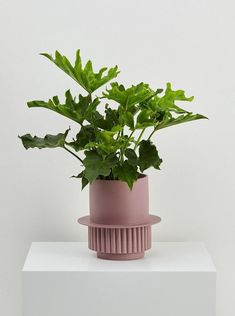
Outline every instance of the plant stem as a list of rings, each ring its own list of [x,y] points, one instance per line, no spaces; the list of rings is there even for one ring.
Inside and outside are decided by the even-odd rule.
[[[63,147],[64,149],[75,157],[83,164],[83,160],[70,150],[66,147],[64,145]]]
[[[135,131],[135,128],[131,133],[128,138],[128,142],[130,140]]]
[[[152,136],[156,131],[156,129],[157,131],[156,126],[150,135],[149,135],[148,139],[149,141]]]
[[[143,128],[143,129],[140,134],[138,138],[134,147],[134,152],[137,148],[139,143],[146,128]]]
[[[126,148],[127,149],[129,141],[130,140],[132,136],[135,131],[135,128],[130,134],[125,145],[123,149],[123,153],[125,153]]]
[[[122,164],[124,161],[124,152],[122,146],[120,149],[120,160]],[[118,136],[117,141],[121,136],[122,138],[124,134],[123,129],[120,131],[119,138]]]
[[[125,162],[124,161],[124,155],[123,148],[120,148],[120,157],[119,155],[121,163]]]
[[[120,130],[117,134],[116,140],[118,140],[120,136]]]

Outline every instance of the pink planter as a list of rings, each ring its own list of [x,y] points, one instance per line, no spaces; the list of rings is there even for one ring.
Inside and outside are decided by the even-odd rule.
[[[126,183],[116,180],[95,180],[90,186],[90,216],[81,217],[78,221],[79,223],[88,226],[88,243],[89,249],[96,251],[99,258],[115,260],[125,260],[136,259],[144,257],[144,252],[151,248],[151,225],[160,222],[159,216],[149,215],[148,182],[148,177],[144,175],[135,182],[132,190],[129,189]]]

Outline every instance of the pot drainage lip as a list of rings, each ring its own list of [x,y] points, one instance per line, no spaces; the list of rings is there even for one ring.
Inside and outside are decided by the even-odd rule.
[[[92,222],[91,222],[89,214],[88,216],[84,216],[78,219],[78,223],[82,224],[83,225],[91,227],[104,228],[128,228],[143,227],[148,226],[159,223],[161,220],[162,219],[158,216],[149,214],[149,221],[147,222],[136,225],[118,225],[100,224]]]

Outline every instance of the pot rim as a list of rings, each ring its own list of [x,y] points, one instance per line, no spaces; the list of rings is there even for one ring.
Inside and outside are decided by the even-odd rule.
[[[112,183],[116,182],[120,182],[124,183],[126,182],[121,180],[105,179],[96,179],[91,183],[89,184],[91,184],[96,181],[109,182],[114,182]],[[140,174],[138,178],[134,183],[135,183],[137,182],[145,179],[149,177],[148,176],[147,174]]]

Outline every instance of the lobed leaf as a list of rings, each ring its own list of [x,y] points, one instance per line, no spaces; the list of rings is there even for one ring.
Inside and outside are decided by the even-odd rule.
[[[133,186],[134,183],[138,178],[137,166],[136,166],[129,164],[127,160],[122,164],[119,164],[114,166],[113,171],[114,177],[124,182],[126,182],[130,189],[131,190]]]
[[[203,115],[199,114],[188,113],[183,115],[181,115],[175,118],[171,116],[167,115],[167,113],[166,112],[165,118],[157,125],[156,126],[156,130],[158,130],[172,126],[188,122],[201,119],[207,119],[207,117]]]
[[[118,158],[114,155],[112,154],[105,157],[101,156],[96,150],[91,150],[89,151],[85,151],[86,158],[83,161],[85,168],[84,172],[84,176],[90,183],[94,181],[98,176],[107,176],[111,173],[111,168],[115,166],[118,162]]]
[[[82,184],[82,190],[89,184],[89,180],[85,178],[84,173],[84,171],[82,171],[82,172],[77,175],[78,176],[72,176],[72,178],[81,178]]]
[[[154,126],[156,124],[154,119],[153,118],[153,112],[151,110],[147,109],[142,109],[137,118],[137,121],[136,128],[139,129],[145,128],[150,126]]]
[[[151,167],[153,167],[156,169],[160,169],[160,164],[162,163],[162,159],[159,157],[158,152],[155,145],[154,146],[150,140],[142,140],[139,145],[139,155],[138,164],[140,168],[141,172]]]
[[[92,102],[90,94],[84,97],[80,93],[78,103],[75,97],[74,99],[68,89],[65,93],[65,103],[61,104],[57,95],[53,97],[46,102],[45,101],[37,100],[26,102],[29,108],[35,107],[39,107],[46,108],[66,117],[80,124],[81,124],[86,120],[90,120],[92,114],[95,110],[100,102],[98,98],[96,98]]]
[[[47,148],[51,148],[64,147],[65,141],[66,138],[69,131],[69,129],[64,132],[66,133],[60,133],[56,135],[47,134],[49,135],[47,135],[43,138],[35,136],[33,137],[29,134],[24,135],[19,137],[21,140],[25,149],[34,148],[40,148],[38,149]]]
[[[66,146],[67,145],[71,147],[76,151],[84,150],[85,149],[87,144],[92,141],[95,141],[96,137],[95,136],[95,131],[93,126],[91,125],[84,125],[86,126],[82,126],[79,132],[76,136],[76,139],[71,142],[66,142]]]
[[[89,60],[86,64],[84,68],[82,67],[82,63],[80,55],[80,50],[77,50],[76,55],[76,59],[73,67],[67,57],[62,55],[57,51],[55,53],[55,57],[46,53],[40,53],[54,63],[58,67],[62,70],[72,78],[90,94],[106,83],[115,78],[116,78],[119,73],[117,66],[109,69],[105,67],[101,68],[96,74],[93,70],[92,62]]]
[[[113,154],[117,152],[122,148],[125,148],[129,146],[133,141],[133,139],[126,136],[120,136],[117,140],[110,136],[112,135],[107,132],[109,131],[99,131],[95,140],[96,141],[90,141],[85,147],[85,149],[96,149],[99,154],[102,155]]]
[[[103,92],[104,97],[108,99],[116,101],[126,109],[147,99],[151,96],[153,95],[153,91],[150,89],[148,84],[141,83],[135,86],[133,85],[129,88],[125,89],[124,85],[119,85],[116,81],[115,83],[111,83],[111,89],[110,89],[105,92]]]
[[[162,98],[158,98],[157,101],[158,105],[161,109],[171,111],[176,113],[178,114],[187,113],[189,112],[181,108],[175,104],[175,101],[189,101],[189,102],[193,101],[194,97],[193,96],[189,97],[187,97],[185,96],[185,92],[182,90],[172,90],[171,85],[172,84],[168,83],[167,84],[164,96]]]
[[[138,165],[138,158],[134,150],[130,148],[127,148],[125,151],[125,155],[128,159],[128,163],[131,165],[136,166]]]

